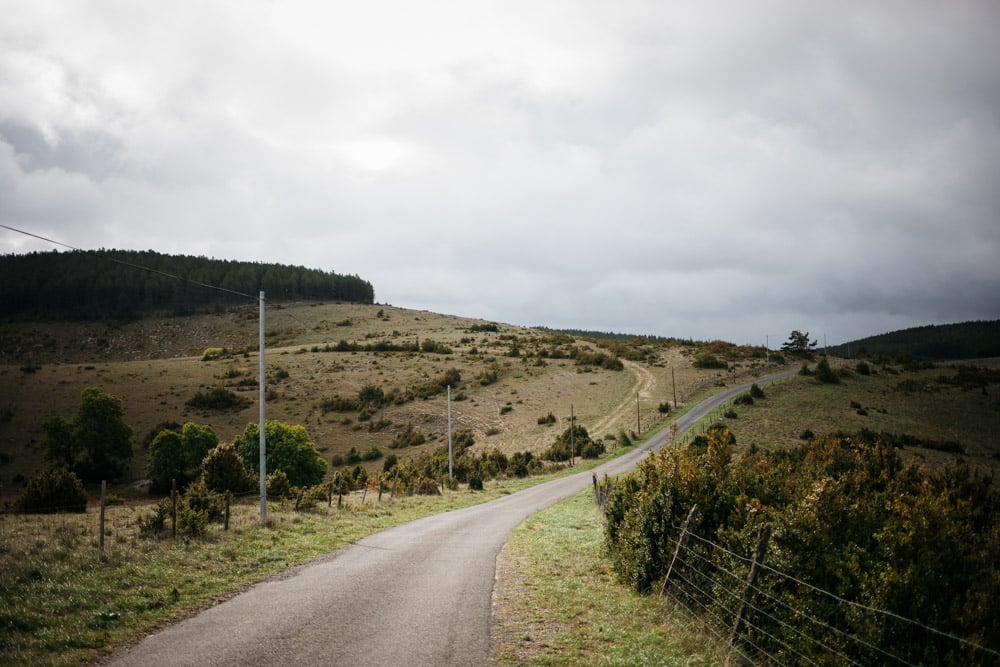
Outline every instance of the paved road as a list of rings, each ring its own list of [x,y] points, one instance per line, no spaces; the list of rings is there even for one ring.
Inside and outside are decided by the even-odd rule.
[[[531,514],[587,487],[591,482],[590,471],[552,481],[488,503],[422,519],[368,537],[312,564],[293,570],[287,577],[258,584],[248,591],[151,636],[115,657],[110,664],[119,667],[134,665],[482,665],[490,663],[491,600],[497,555],[517,524]],[[617,475],[631,468],[647,451],[663,446],[669,434],[661,432],[633,451],[594,470],[599,474]],[[682,433],[713,408],[747,388],[749,384],[733,387],[696,406],[677,421]]]

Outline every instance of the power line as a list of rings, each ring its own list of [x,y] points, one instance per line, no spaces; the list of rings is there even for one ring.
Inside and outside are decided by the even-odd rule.
[[[114,258],[96,251],[83,249],[43,236],[3,224],[0,224],[2,228],[76,251],[86,253],[107,261],[160,275],[217,291],[229,293],[257,301],[259,297],[234,290],[205,283],[150,267],[132,263]]]

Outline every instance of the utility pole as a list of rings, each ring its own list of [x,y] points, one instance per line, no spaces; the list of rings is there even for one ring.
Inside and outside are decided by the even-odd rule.
[[[640,411],[639,398],[639,394],[637,391],[636,396],[636,402],[637,424],[637,431],[636,429],[637,434],[641,434],[641,424]]]
[[[267,514],[266,485],[266,447],[265,424],[265,341],[264,334],[265,292],[260,290],[259,297],[259,479],[260,501],[260,516],[262,522],[266,521]]]
[[[571,403],[571,425],[570,429],[571,451],[571,460],[570,464],[572,468],[575,464],[575,445],[574,438],[575,434],[573,405]]]
[[[453,465],[452,424],[451,401],[450,383],[447,387],[447,403],[448,425],[448,444],[449,466],[449,481],[453,480]]]
[[[671,374],[673,390],[673,395],[674,409],[678,408],[677,407],[676,383],[675,381],[674,368],[675,367],[671,366]]]

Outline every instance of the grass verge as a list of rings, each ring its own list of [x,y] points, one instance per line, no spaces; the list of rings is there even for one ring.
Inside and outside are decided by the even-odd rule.
[[[198,538],[142,536],[139,525],[142,517],[152,512],[151,505],[110,506],[106,512],[104,553],[99,548],[98,512],[92,508],[86,514],[40,515],[0,514],[0,665],[71,665],[91,663],[111,653],[116,646],[137,641],[149,632],[204,609],[262,579],[334,551],[369,534],[425,516],[490,500],[543,480],[538,478],[488,484],[484,492],[455,491],[438,496],[384,497],[381,503],[369,496],[366,503],[327,508],[324,504],[306,512],[294,512],[290,503],[270,502],[267,525],[261,524],[255,499],[233,507],[230,531],[212,524],[207,535]]]
[[[703,634],[700,624],[668,601],[655,596],[641,596],[619,585],[603,552],[602,519],[593,502],[593,492],[589,489],[526,519],[515,531],[500,557],[494,601],[495,619],[493,638],[496,662],[501,665],[720,665],[725,657],[714,650],[715,640]]]

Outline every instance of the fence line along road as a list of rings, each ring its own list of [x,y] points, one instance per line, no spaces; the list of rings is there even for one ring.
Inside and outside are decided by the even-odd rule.
[[[109,664],[119,667],[134,665],[361,665],[482,665],[490,662],[491,599],[497,555],[516,525],[526,517],[587,487],[593,476],[587,471],[538,485],[488,503],[428,517],[372,535],[309,564],[289,570],[284,576],[260,583],[245,592],[151,636],[114,656]],[[634,466],[647,452],[665,445],[670,434],[663,430],[632,451],[593,470],[599,475],[618,475]],[[720,393],[700,403],[677,420],[679,434],[753,383],[748,382]],[[769,381],[795,373],[790,371],[756,380]]]

